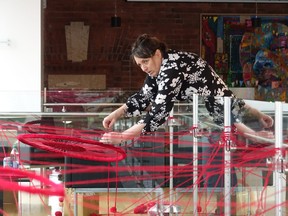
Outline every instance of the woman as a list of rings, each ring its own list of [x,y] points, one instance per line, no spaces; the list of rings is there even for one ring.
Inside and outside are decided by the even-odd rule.
[[[233,98],[231,107],[232,117],[232,121],[240,133],[254,133],[255,131],[238,121],[245,112],[257,117],[264,128],[270,128],[273,124],[272,118],[249,106],[241,99],[237,99],[208,63],[194,53],[172,50],[168,49],[165,43],[154,37],[147,34],[143,34],[138,37],[132,47],[132,57],[134,61],[144,72],[148,74],[142,87],[139,92],[131,96],[126,103],[103,119],[103,124],[104,128],[111,129],[119,117],[127,116],[125,117],[139,116],[144,110],[148,113],[136,124],[122,133],[113,132],[105,133],[100,141],[104,143],[118,144],[126,140],[132,139],[139,136],[143,133],[156,131],[167,119],[175,101],[192,101],[193,94],[197,94],[204,98],[206,107],[216,124],[223,125],[224,120],[223,107],[223,97],[228,96]]]
[[[156,131],[167,119],[175,101],[192,101],[193,94],[197,94],[204,98],[206,107],[214,122],[218,125],[224,125],[223,100],[224,95],[232,98],[231,103],[231,116],[232,122],[237,129],[239,133],[254,133],[256,132],[239,121],[245,113],[250,114],[257,118],[265,129],[273,126],[273,119],[270,117],[249,106],[241,99],[236,98],[212,68],[202,59],[194,53],[185,52],[173,50],[168,50],[166,44],[155,37],[144,34],[138,37],[132,48],[132,56],[135,63],[148,75],[145,80],[144,84],[140,91],[129,98],[126,103],[103,119],[103,127],[111,130],[116,120],[123,116],[129,117],[138,116],[144,111],[148,113],[136,124],[122,133],[113,132],[105,133],[100,141],[112,144],[118,144],[126,140],[132,139],[139,136],[143,133]],[[205,186],[210,187],[224,187],[224,171],[222,165],[224,162],[223,150],[219,149],[219,132],[217,135],[213,134],[209,136],[210,147],[206,148],[208,158],[203,158],[202,163],[207,166],[205,173]],[[231,186],[235,186],[237,182],[236,175],[232,167]],[[223,196],[221,193],[217,195],[217,200],[223,201]],[[216,212],[223,212],[223,208],[217,207]]]

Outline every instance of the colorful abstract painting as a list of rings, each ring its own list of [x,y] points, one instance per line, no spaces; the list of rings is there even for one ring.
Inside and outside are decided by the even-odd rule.
[[[239,15],[202,15],[202,32],[201,55],[214,67],[216,71],[230,87],[250,87],[255,88],[255,99],[270,101],[288,101],[287,95],[288,53],[288,17],[282,16],[271,16]],[[226,63],[222,68],[223,56],[226,56]]]

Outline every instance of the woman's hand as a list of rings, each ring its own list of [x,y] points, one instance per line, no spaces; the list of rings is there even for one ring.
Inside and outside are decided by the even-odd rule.
[[[275,137],[272,131],[268,131],[262,130],[264,131],[258,131],[254,133],[246,133],[245,135],[247,138],[255,143],[259,143],[272,144],[275,142]]]
[[[115,115],[114,116],[112,112],[110,115],[109,115],[104,118],[102,123],[104,128],[107,129],[111,129],[115,123],[117,119]]]
[[[123,138],[122,133],[116,132],[111,132],[107,133],[103,134],[103,135],[100,140],[100,142],[104,143],[105,144],[111,144],[116,145],[121,144],[122,140],[123,142],[122,136]]]
[[[272,118],[272,117],[269,116],[265,114],[261,113],[259,118],[259,122],[261,123],[264,128],[269,128],[273,126],[274,122]]]
[[[104,128],[107,129],[112,129],[112,128],[116,121],[126,113],[127,107],[125,103],[124,105],[123,105],[111,113],[106,117],[104,118],[102,123]]]

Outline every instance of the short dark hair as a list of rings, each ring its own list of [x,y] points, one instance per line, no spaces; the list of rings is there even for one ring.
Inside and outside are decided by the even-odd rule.
[[[131,51],[131,57],[145,58],[149,58],[153,56],[158,48],[161,52],[163,55],[167,50],[167,45],[156,37],[151,36],[147,34],[143,34],[139,36],[138,37],[134,43],[133,43]]]

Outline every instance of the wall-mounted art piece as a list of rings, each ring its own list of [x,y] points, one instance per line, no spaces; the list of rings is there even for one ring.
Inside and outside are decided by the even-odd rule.
[[[66,43],[67,53],[67,60],[74,62],[81,62],[85,60],[87,60],[88,47],[89,33],[89,26],[85,26],[83,22],[71,22],[70,25],[66,25],[65,28]]]
[[[255,88],[255,100],[276,101],[288,101],[288,16],[280,16],[250,15],[244,14],[240,15],[218,14],[201,14],[201,56],[205,59],[213,66],[216,71],[230,87],[243,87]]]

